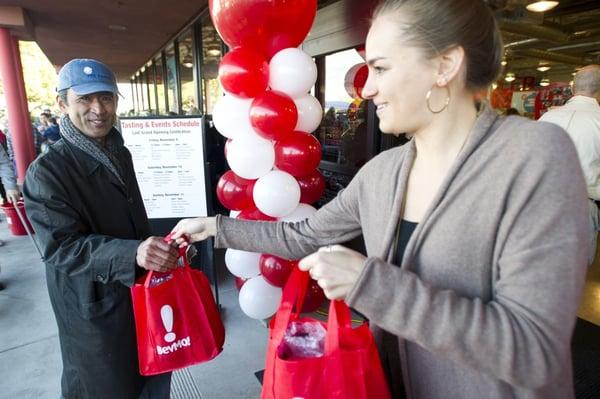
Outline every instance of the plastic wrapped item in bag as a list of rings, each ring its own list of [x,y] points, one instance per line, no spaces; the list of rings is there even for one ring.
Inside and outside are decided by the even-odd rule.
[[[323,325],[316,321],[294,321],[289,324],[282,341],[278,348],[279,356],[283,359],[293,360],[296,359],[320,357],[324,355],[324,350],[326,331]]]
[[[154,287],[172,279],[173,277],[172,273],[161,273],[157,272],[152,275],[149,285],[147,286],[150,287]]]

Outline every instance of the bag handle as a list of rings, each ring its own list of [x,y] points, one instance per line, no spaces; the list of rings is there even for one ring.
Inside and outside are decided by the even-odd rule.
[[[325,353],[330,354],[339,350],[340,348],[340,341],[339,337],[341,328],[351,328],[351,317],[350,310],[344,301],[338,300],[331,300],[329,308],[328,325],[325,343]]]
[[[282,340],[290,320],[297,318],[301,311],[309,280],[309,273],[302,271],[296,266],[293,270],[283,290],[282,296],[279,308],[274,318],[271,322],[271,326],[273,333],[273,338],[277,344]],[[297,306],[294,312],[294,305]]]
[[[187,259],[186,252],[188,247],[186,246],[178,248],[178,258],[183,258],[183,267],[190,267],[189,263]],[[152,278],[156,272],[152,270],[151,270],[147,273],[145,281],[144,282],[144,286],[145,288],[149,288],[150,283],[152,279]],[[170,234],[163,238],[164,242],[168,243],[172,241],[172,234]]]

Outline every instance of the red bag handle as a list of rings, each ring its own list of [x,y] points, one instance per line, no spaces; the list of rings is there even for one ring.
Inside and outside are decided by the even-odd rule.
[[[186,256],[187,246],[182,247],[178,248],[179,258],[183,258],[183,267],[190,267],[189,263]],[[149,288],[150,283],[155,271],[151,270],[147,273],[144,283],[144,288]],[[170,234],[163,238],[163,241],[168,243],[173,240],[172,239],[172,234]]]
[[[301,312],[309,280],[309,273],[302,271],[296,266],[293,270],[283,290],[280,305],[275,317],[271,322],[273,334],[273,338],[278,345],[282,339],[289,324],[290,320],[295,320]],[[295,311],[293,311],[294,305],[296,305]]]
[[[345,328],[351,328],[351,317],[350,310],[344,301],[337,300],[330,301],[328,320],[328,325],[325,343],[325,353],[328,354],[340,350],[340,342],[339,338],[340,334],[340,329]]]

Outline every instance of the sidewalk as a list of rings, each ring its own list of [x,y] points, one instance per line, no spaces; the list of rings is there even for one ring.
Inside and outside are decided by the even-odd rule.
[[[0,247],[0,281],[7,287],[0,292],[0,375],[2,379],[0,386],[0,399],[26,399],[40,398],[57,399],[60,395],[61,358],[56,325],[46,289],[44,266],[27,236],[17,237],[10,234],[4,215],[0,215],[0,239],[6,243]],[[207,363],[191,367],[174,376],[171,399],[189,398],[218,399],[257,398],[260,393],[260,385],[254,373],[263,369],[267,330],[259,321],[251,319],[244,315],[239,307],[232,276],[224,268],[222,262],[218,262],[221,279],[220,286],[220,298],[222,306],[222,316],[226,329],[226,340],[224,350],[217,358]],[[222,259],[223,252],[217,252],[217,257]]]

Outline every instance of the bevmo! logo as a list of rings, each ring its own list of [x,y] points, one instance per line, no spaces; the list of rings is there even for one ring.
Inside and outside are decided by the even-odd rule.
[[[183,347],[187,347],[191,345],[191,341],[189,336],[176,341],[177,338],[175,333],[173,331],[173,308],[169,305],[163,305],[160,312],[162,321],[165,328],[167,332],[164,336],[164,340],[172,345],[162,346],[157,345],[156,348],[158,355],[165,355],[176,351]]]

